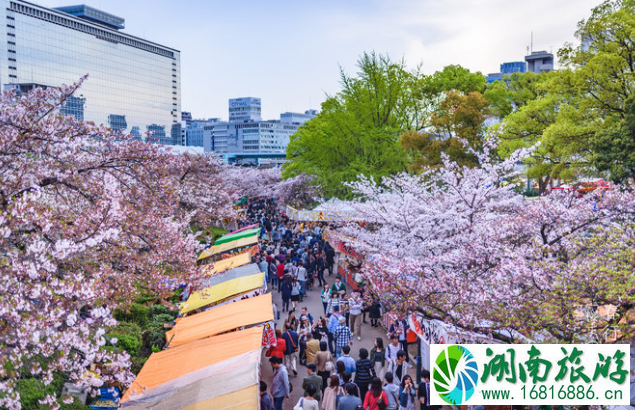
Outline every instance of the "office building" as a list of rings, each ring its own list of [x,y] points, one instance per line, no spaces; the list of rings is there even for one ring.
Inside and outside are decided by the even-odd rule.
[[[537,73],[552,71],[554,68],[554,57],[552,53],[548,53],[545,51],[535,51],[525,57],[525,61],[527,62],[527,71]]]
[[[186,125],[185,120],[183,123],[185,127],[185,134],[186,134],[183,145],[191,147],[203,147],[204,130],[205,126],[213,124],[218,122],[221,120],[218,118],[210,118],[208,119],[191,119]]]
[[[4,89],[15,90],[20,93],[39,87],[55,87],[76,82],[84,75],[89,75],[79,90],[66,103],[61,112],[86,121],[90,121],[129,133],[140,139],[145,139],[148,132],[152,134],[151,141],[170,144],[181,144],[180,52],[174,49],[124,33],[125,22],[123,18],[83,5],[50,9],[20,0],[0,0],[0,20],[6,28],[0,35],[6,48],[0,55],[0,80]]]
[[[247,97],[243,98],[229,99],[229,122],[236,122],[261,121],[261,102],[260,98]]]
[[[502,80],[505,75],[510,75],[516,73],[523,73],[527,71],[527,64],[523,61],[515,62],[507,62],[500,65],[500,73],[494,73],[488,74],[487,78],[487,82],[490,83],[496,81]]]
[[[229,100],[229,115],[230,121],[217,121],[204,125],[203,144],[205,151],[211,151],[223,155],[226,159],[237,156],[246,158],[245,162],[256,164],[271,163],[272,157],[280,160],[284,157],[291,135],[295,133],[300,126],[317,115],[317,110],[309,110],[304,113],[282,113],[279,120],[261,120],[261,102],[259,98],[248,97]]]

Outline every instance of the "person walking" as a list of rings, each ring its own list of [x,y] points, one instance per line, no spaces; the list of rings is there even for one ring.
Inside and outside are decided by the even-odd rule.
[[[307,296],[307,271],[303,263],[300,262],[298,268],[297,279],[300,284],[301,288],[301,300],[305,297]]]
[[[334,248],[329,245],[326,251],[326,264],[329,272],[329,276],[333,276],[333,269],[334,265],[335,253]]]
[[[362,314],[363,302],[358,292],[353,292],[349,300],[350,324],[350,328],[353,333],[353,336],[357,335],[357,340],[361,341]]]
[[[290,310],[292,311],[289,311],[288,317],[285,321],[284,326],[289,325],[287,326],[295,331],[297,331],[299,325],[299,321],[295,315],[295,310]]]
[[[373,377],[377,377],[376,376],[375,370],[372,362],[368,358],[369,354],[367,349],[361,348],[359,351],[359,358],[356,362],[356,368],[354,381],[358,386],[360,390],[360,398],[364,398],[369,388],[370,383]]]
[[[339,320],[344,317],[340,315],[339,310],[339,306],[333,306],[333,313],[330,315],[328,323],[329,337],[329,347],[332,353],[335,354],[335,346],[334,341],[335,343],[334,334],[335,330],[339,324]]]
[[[352,373],[357,371],[356,364],[355,360],[350,356],[350,346],[348,345],[344,345],[341,350],[342,352],[342,356],[341,356],[337,359],[338,363],[340,361],[344,363],[346,370],[348,370]]]
[[[414,410],[415,396],[415,388],[411,376],[406,374],[402,379],[399,393],[400,395],[400,405],[399,410]]]
[[[320,351],[316,354],[314,363],[317,367],[317,373],[323,380],[322,389],[324,390],[326,387],[328,378],[330,377],[334,367],[335,362],[328,348],[328,344],[323,340],[320,344]]]
[[[267,392],[267,386],[266,382],[262,381],[260,381],[260,409],[263,410],[274,410],[273,400],[269,394]]]
[[[325,264],[323,258],[318,254],[317,253],[315,260],[315,270],[320,286],[322,286],[326,283],[326,279],[325,281],[324,276]]]
[[[362,405],[362,401],[356,396],[354,394],[358,388],[353,384],[347,384],[345,387],[346,395],[340,398],[339,402],[337,405],[337,410],[355,410]]]
[[[400,387],[393,384],[393,374],[389,371],[385,376],[386,383],[383,388],[388,400],[387,403],[386,410],[397,410],[399,405],[399,393]]]
[[[277,274],[277,268],[275,263],[271,262],[268,265],[269,272],[269,276],[271,280],[272,285],[272,289],[277,289],[280,293],[280,283],[281,285],[279,278]]]
[[[386,359],[385,356],[385,352],[383,340],[381,337],[377,337],[374,342],[374,346],[371,350],[370,355],[370,360],[373,364],[376,375],[381,379],[384,379]]]
[[[306,345],[305,352],[307,364],[315,363],[315,358],[320,349],[320,342],[313,337],[313,333],[309,332],[306,336]]]
[[[332,286],[331,288],[331,292],[332,294],[336,292],[341,293],[341,292],[346,293],[346,285],[341,281],[341,277],[338,275],[335,279],[335,281]]]
[[[327,322],[326,318],[322,317],[320,317],[316,324],[314,328],[314,335],[316,339],[318,339],[319,342],[324,341],[329,342],[329,331]]]
[[[333,375],[328,378],[329,385],[324,392],[324,396],[322,402],[322,410],[337,410],[337,396],[344,394],[343,390],[340,385],[340,381],[338,375]]]
[[[341,314],[341,301],[339,297],[339,293],[337,292],[333,292],[328,302],[327,311],[327,315],[329,315],[333,314],[333,312],[337,310],[338,314]]]
[[[393,374],[394,380],[401,384],[402,379],[407,375],[407,371],[410,366],[406,359],[406,355],[405,351],[401,350],[397,353],[397,359],[388,363],[386,370],[387,372],[391,372]]]
[[[273,377],[271,390],[274,403],[274,410],[283,410],[283,402],[285,398],[289,398],[290,390],[290,386],[286,367],[282,364],[282,360],[277,357],[271,357],[269,360],[273,370]]]
[[[340,316],[339,321],[339,325],[334,329],[333,335],[335,342],[335,353],[338,358],[341,356],[342,349],[344,346],[353,345],[352,336],[350,330],[345,324],[345,318],[342,316]]]
[[[328,308],[330,297],[330,290],[329,285],[325,283],[322,290],[321,291],[321,298],[324,309],[324,314],[327,315],[328,313]]]
[[[420,410],[440,410],[442,406],[430,404],[430,371],[423,369],[422,372],[422,380],[418,387],[418,398],[420,405]]]
[[[286,368],[292,371],[294,375],[297,375],[296,354],[299,349],[299,340],[298,335],[293,329],[286,325],[285,326],[286,328],[283,337],[286,343],[285,356],[284,355]]]
[[[301,364],[306,365],[308,362],[306,354],[307,338],[308,335],[312,334],[312,329],[310,325],[307,317],[303,315],[300,319],[300,323],[298,331],[300,351],[299,349],[299,359]]]
[[[292,286],[291,282],[290,277],[285,277],[284,280],[280,279],[282,282],[280,289],[282,295],[283,307],[283,311],[288,311],[289,309],[289,303],[291,299]]]
[[[323,378],[316,374],[317,370],[317,366],[313,363],[307,364],[307,372],[308,376],[304,378],[302,386],[305,392],[305,396],[309,395],[307,394],[307,387],[312,386],[316,389],[311,395],[315,400],[320,401],[322,398],[322,390]]]
[[[291,288],[291,295],[292,309],[296,310],[300,297],[301,291],[301,287],[296,277],[292,277]]]
[[[286,349],[286,344],[285,340],[282,336],[282,329],[275,329],[276,339],[276,345],[271,345],[266,353],[265,357],[277,357],[282,360],[284,357],[284,353]]]
[[[313,397],[316,393],[316,389],[313,385],[309,385],[305,391],[304,396],[299,399],[295,407],[294,405],[294,410],[319,410],[319,401]]]
[[[388,403],[388,399],[385,392],[382,389],[381,379],[375,377],[371,379],[370,390],[366,393],[363,406],[365,410],[380,410],[380,404],[382,407]]]
[[[381,305],[379,301],[374,301],[369,308],[369,312],[368,312],[372,328],[373,327],[379,327],[379,319],[381,319]]]

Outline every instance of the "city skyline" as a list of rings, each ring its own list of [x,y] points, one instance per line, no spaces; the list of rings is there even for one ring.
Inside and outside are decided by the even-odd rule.
[[[194,118],[225,117],[228,98],[253,97],[262,98],[262,119],[275,119],[283,112],[303,112],[308,109],[319,109],[327,94],[332,95],[339,90],[339,64],[347,73],[354,73],[356,59],[365,51],[388,53],[394,61],[404,56],[410,69],[422,63],[424,73],[429,74],[450,64],[458,64],[485,75],[497,71],[501,62],[523,60],[533,30],[533,50],[557,51],[564,43],[577,41],[573,35],[578,21],[589,16],[591,8],[599,4],[600,0],[537,0],[529,4],[513,4],[502,0],[442,1],[438,0],[389,2],[384,0],[340,2],[300,3],[281,1],[273,3],[219,1],[214,3],[187,1],[176,4],[165,0],[125,2],[120,0],[103,1],[39,0],[32,2],[47,7],[85,4],[127,19],[125,33],[157,42],[181,51],[182,85],[182,110],[191,112]]]

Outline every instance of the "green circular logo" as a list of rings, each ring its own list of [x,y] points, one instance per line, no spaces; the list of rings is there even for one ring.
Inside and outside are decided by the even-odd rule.
[[[433,373],[432,378],[436,390],[444,401],[452,405],[459,405],[469,400],[475,392],[478,381],[478,366],[471,352],[462,346],[452,345],[443,350],[438,356],[433,367]]]

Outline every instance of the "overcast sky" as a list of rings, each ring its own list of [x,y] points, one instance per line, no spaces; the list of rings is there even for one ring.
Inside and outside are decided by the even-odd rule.
[[[590,16],[590,10],[602,0],[299,0],[199,0],[30,0],[47,7],[84,3],[125,18],[126,32],[180,50],[181,54],[182,110],[191,112],[195,118],[228,117],[227,99],[246,96],[261,97],[263,119],[275,119],[284,111],[302,112],[310,108],[318,108],[326,94],[335,94],[339,88],[339,64],[349,73],[354,73],[357,57],[366,50],[387,53],[395,60],[404,57],[411,68],[422,62],[424,72],[429,74],[450,64],[457,64],[482,73],[498,72],[500,62],[523,60],[533,31],[533,49],[556,52],[566,42],[574,42],[577,22]]]

